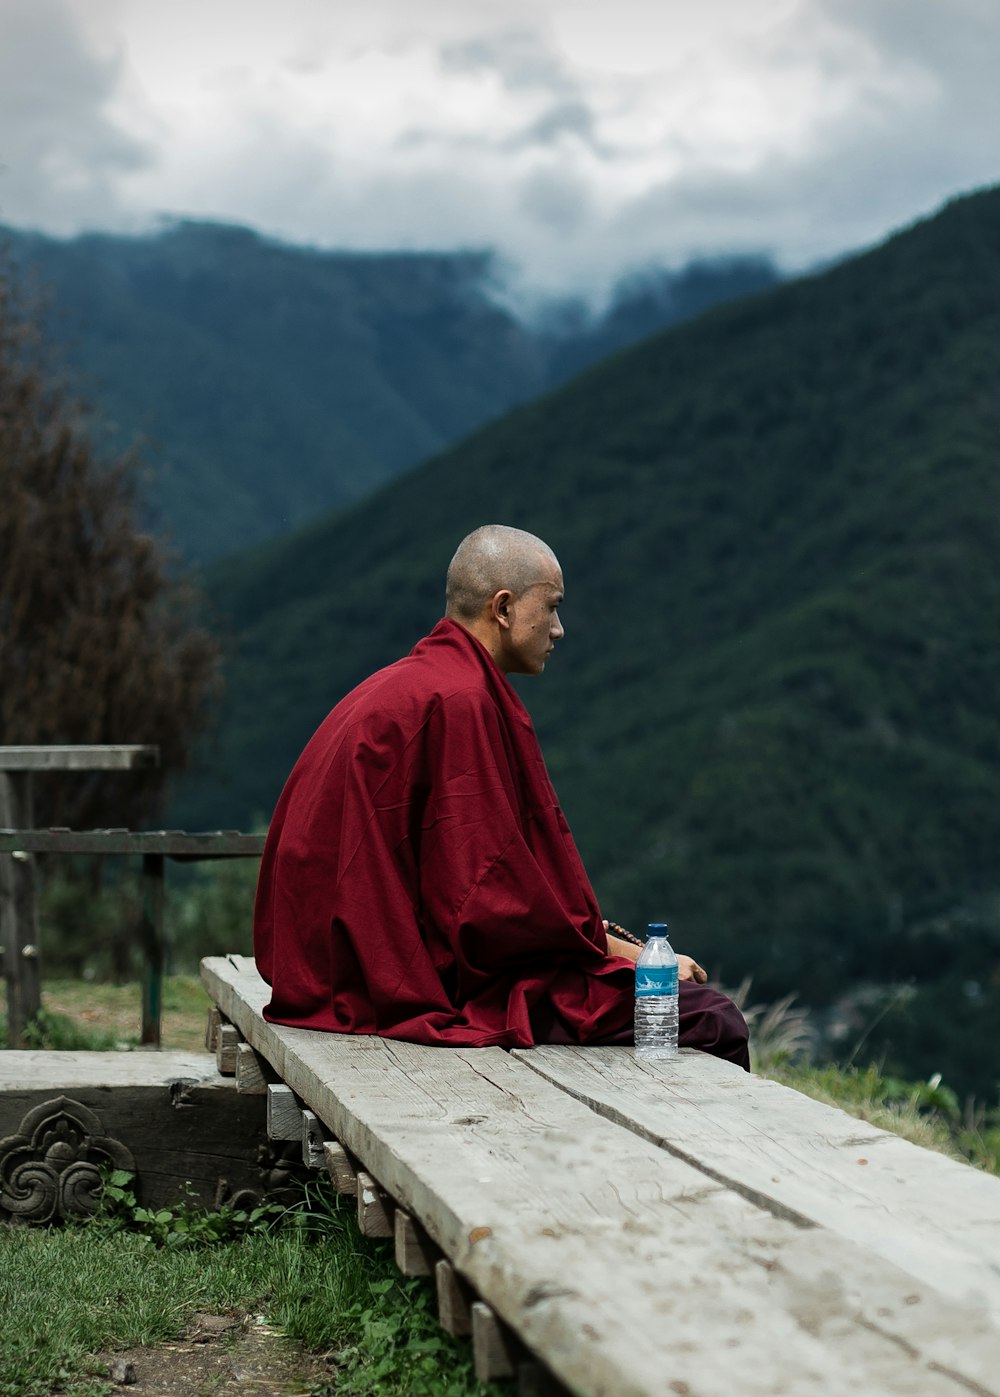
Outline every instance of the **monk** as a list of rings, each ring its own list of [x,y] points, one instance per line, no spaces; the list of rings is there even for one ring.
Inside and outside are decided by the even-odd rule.
[[[521,1047],[542,1043],[630,1043],[637,947],[608,931],[548,776],[529,716],[507,676],[540,674],[564,632],[559,615],[564,580],[555,554],[540,538],[502,525],[479,528],[461,543],[448,569],[445,618],[406,657],[369,677],[337,704],[310,741],[288,779],[271,822],[257,891],[254,931],[255,962],[273,992],[264,1016],[274,1022],[341,1033],[375,1034],[424,1044]],[[680,956],[680,1042],[749,1066],[746,1024],[732,1001],[706,985],[705,971],[688,956]]]

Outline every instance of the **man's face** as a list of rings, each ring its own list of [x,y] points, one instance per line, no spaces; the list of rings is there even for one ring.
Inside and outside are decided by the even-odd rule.
[[[507,603],[508,630],[503,635],[502,652],[498,659],[504,673],[540,674],[556,642],[565,634],[557,610],[563,599],[563,577],[555,560],[540,560],[539,571],[540,580],[520,595]]]

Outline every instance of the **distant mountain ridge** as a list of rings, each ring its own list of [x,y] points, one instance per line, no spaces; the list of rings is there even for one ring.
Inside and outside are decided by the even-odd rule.
[[[363,675],[403,654],[441,615],[443,570],[458,539],[493,518],[535,530],[555,546],[567,577],[566,634],[544,677],[519,686],[534,713],[551,772],[606,914],[634,927],[655,916],[674,921],[679,942],[733,984],[748,973],[760,998],[791,991],[824,1005],[867,982],[894,983],[911,1017],[893,1027],[912,1071],[954,1071],[954,1085],[992,1095],[1000,1072],[994,1028],[1000,1014],[1000,567],[1000,189],[955,202],[867,254],[661,333],[477,433],[345,512],[217,567],[208,582],[232,638],[228,707],[204,769],[180,788],[172,817],[189,827],[265,818],[299,749],[330,706]],[[856,1027],[872,1052],[895,1021],[875,1005]]]
[[[306,522],[326,509],[345,506],[485,422],[640,337],[725,299],[774,284],[778,274],[767,261],[741,259],[694,265],[677,274],[655,273],[626,284],[602,318],[565,307],[561,322],[533,327],[497,303],[491,259],[483,254],[356,254],[295,247],[267,240],[246,228],[184,222],[144,238],[91,234],[65,241],[5,230],[16,265],[31,269],[51,298],[47,324],[115,448],[145,440],[142,498],[152,528],[170,535],[187,558],[211,559]]]

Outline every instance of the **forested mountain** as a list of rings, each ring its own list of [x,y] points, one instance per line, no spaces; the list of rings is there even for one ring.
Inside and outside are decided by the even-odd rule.
[[[1000,190],[959,200],[878,248],[829,271],[713,312],[624,353],[414,470],[350,511],[218,567],[209,583],[233,636],[228,701],[213,758],[179,796],[174,815],[189,827],[265,818],[299,749],[333,702],[366,673],[403,653],[441,614],[444,568],[458,539],[479,523],[495,519],[535,530],[555,546],[567,575],[566,636],[543,677],[522,682],[556,784],[606,913],[632,926],[660,916],[674,922],[677,940],[732,984],[751,972],[759,998],[791,990],[818,1006],[871,982],[911,985],[865,1041],[866,1053],[887,1042],[916,1071],[946,1070],[952,1083],[993,1098],[1000,1073],[996,1027],[1000,1017],[1000,409]],[[849,1033],[872,1029],[875,1007]]]
[[[183,223],[146,238],[92,234],[64,242],[8,230],[5,235],[17,265],[30,268],[49,299],[47,327],[104,425],[110,448],[143,442],[143,497],[148,519],[191,559],[215,558],[350,502],[486,421],[615,349],[726,298],[770,285],[778,278],[769,263],[749,259],[695,265],[676,275],[660,272],[624,285],[605,315],[594,320],[581,306],[560,308],[535,326],[501,307],[491,258],[472,254],[349,254],[286,246],[235,226]]]

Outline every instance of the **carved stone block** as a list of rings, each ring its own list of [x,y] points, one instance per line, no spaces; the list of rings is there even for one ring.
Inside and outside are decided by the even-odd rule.
[[[135,1161],[127,1146],[107,1134],[100,1116],[78,1101],[62,1095],[40,1103],[23,1116],[16,1133],[0,1139],[0,1215],[28,1223],[40,1223],[95,1213],[100,1200],[102,1167],[135,1172]]]
[[[64,1052],[12,1051],[0,1054],[0,1219],[53,1220],[94,1209],[101,1165],[125,1169],[134,1175],[133,1190],[143,1207],[168,1206],[191,1196],[206,1206],[234,1200],[253,1204],[266,1191],[257,1152],[266,1140],[264,1097],[238,1094],[233,1079],[220,1077],[210,1054],[170,1052]]]

